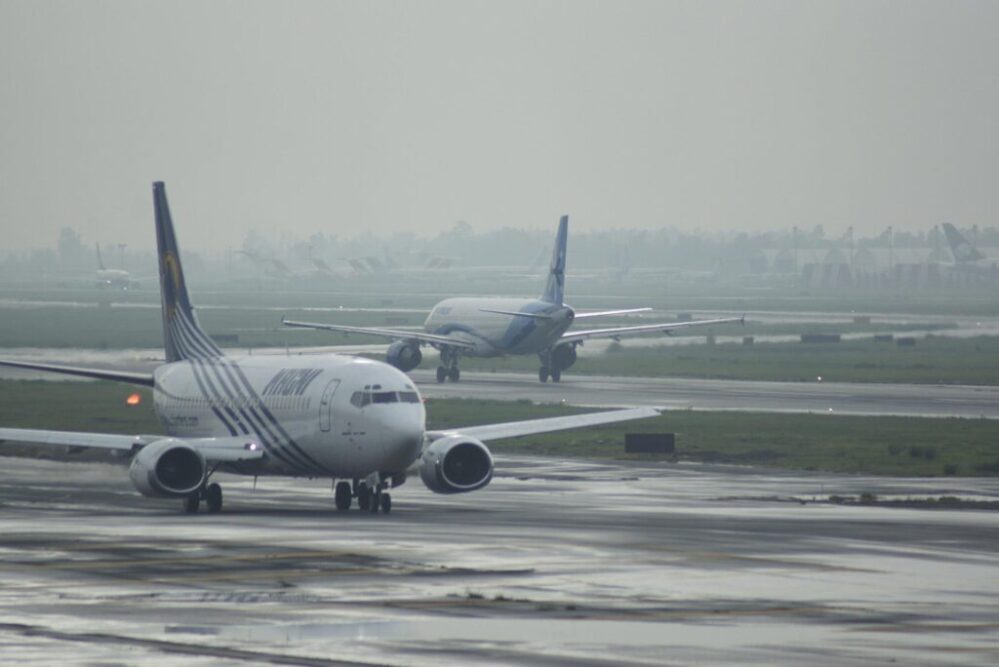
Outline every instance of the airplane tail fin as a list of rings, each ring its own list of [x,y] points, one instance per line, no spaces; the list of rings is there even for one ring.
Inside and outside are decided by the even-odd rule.
[[[153,187],[155,218],[160,280],[165,353],[167,363],[186,359],[219,357],[223,354],[200,326],[190,300],[185,281],[171,215],[163,182],[154,182]]]
[[[547,283],[541,299],[559,306],[564,304],[564,288],[566,257],[568,222],[568,215],[563,215],[560,220],[553,250]]]
[[[107,270],[103,262],[99,244],[95,242],[96,253],[97,255],[98,269],[102,271]]]
[[[986,257],[970,243],[957,229],[952,223],[943,223],[942,227],[949,244],[955,260],[958,263],[971,262],[983,259]]]

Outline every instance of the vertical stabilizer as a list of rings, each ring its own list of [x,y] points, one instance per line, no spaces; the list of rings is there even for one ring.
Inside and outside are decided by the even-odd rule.
[[[564,287],[566,259],[568,215],[563,215],[560,220],[553,250],[549,273],[545,289],[540,299],[561,307],[564,302]]]
[[[180,256],[163,182],[155,182],[153,186],[155,219],[162,306],[162,313],[166,359],[168,363],[186,359],[219,357],[223,354],[200,327],[189,297],[180,260]]]
[[[958,264],[977,261],[986,257],[972,245],[957,229],[952,223],[943,223],[942,226],[955,260]]]

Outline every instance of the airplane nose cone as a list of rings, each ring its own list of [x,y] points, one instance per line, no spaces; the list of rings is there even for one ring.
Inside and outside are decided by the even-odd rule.
[[[403,470],[418,458],[422,450],[425,427],[425,418],[422,404],[418,404],[409,409],[401,409],[385,416],[380,422],[380,432],[388,470]]]

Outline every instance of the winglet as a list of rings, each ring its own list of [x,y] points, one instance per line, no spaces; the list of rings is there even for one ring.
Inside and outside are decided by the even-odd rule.
[[[568,221],[568,215],[561,216],[553,250],[549,273],[545,289],[540,299],[558,306],[562,306],[564,302],[564,287],[566,260]]]

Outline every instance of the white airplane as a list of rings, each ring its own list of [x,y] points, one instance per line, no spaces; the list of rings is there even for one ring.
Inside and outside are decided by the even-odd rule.
[[[99,244],[95,244],[97,257],[98,267],[96,274],[96,283],[98,287],[108,287],[125,290],[131,286],[132,282],[129,272],[123,269],[108,269],[105,265],[102,258]]]
[[[440,351],[441,364],[437,370],[437,382],[458,381],[460,376],[458,363],[461,356],[480,357],[537,354],[540,361],[539,376],[540,382],[560,381],[562,372],[574,364],[577,357],[576,348],[588,339],[601,338],[619,339],[625,337],[656,333],[667,333],[680,328],[737,322],[744,322],[744,318],[727,318],[600,328],[574,331],[567,331],[575,320],[648,311],[652,309],[643,308],[577,313],[563,301],[566,258],[568,215],[560,219],[545,289],[539,299],[509,298],[448,298],[436,304],[425,321],[422,332],[399,329],[354,326],[283,320],[286,326],[379,336],[394,340],[387,350],[386,362],[405,372],[417,367],[422,360],[421,346],[429,345]]]
[[[640,408],[427,432],[421,395],[408,377],[387,363],[340,355],[277,357],[258,356],[226,357],[200,327],[188,294],[163,182],[153,183],[166,363],[150,374],[92,369],[0,359],[0,364],[141,385],[153,388],[154,408],[165,433],[156,436],[0,428],[0,442],[106,449],[131,456],[130,477],[136,489],[145,496],[182,499],[187,512],[196,513],[202,500],[213,513],[222,508],[222,488],[209,480],[217,470],[241,474],[333,478],[335,482],[335,505],[340,510],[349,509],[355,497],[360,508],[389,513],[392,501],[386,489],[402,485],[408,473],[418,473],[429,490],[446,495],[483,489],[493,477],[493,459],[484,441],[649,417],[659,413],[656,409]]]

